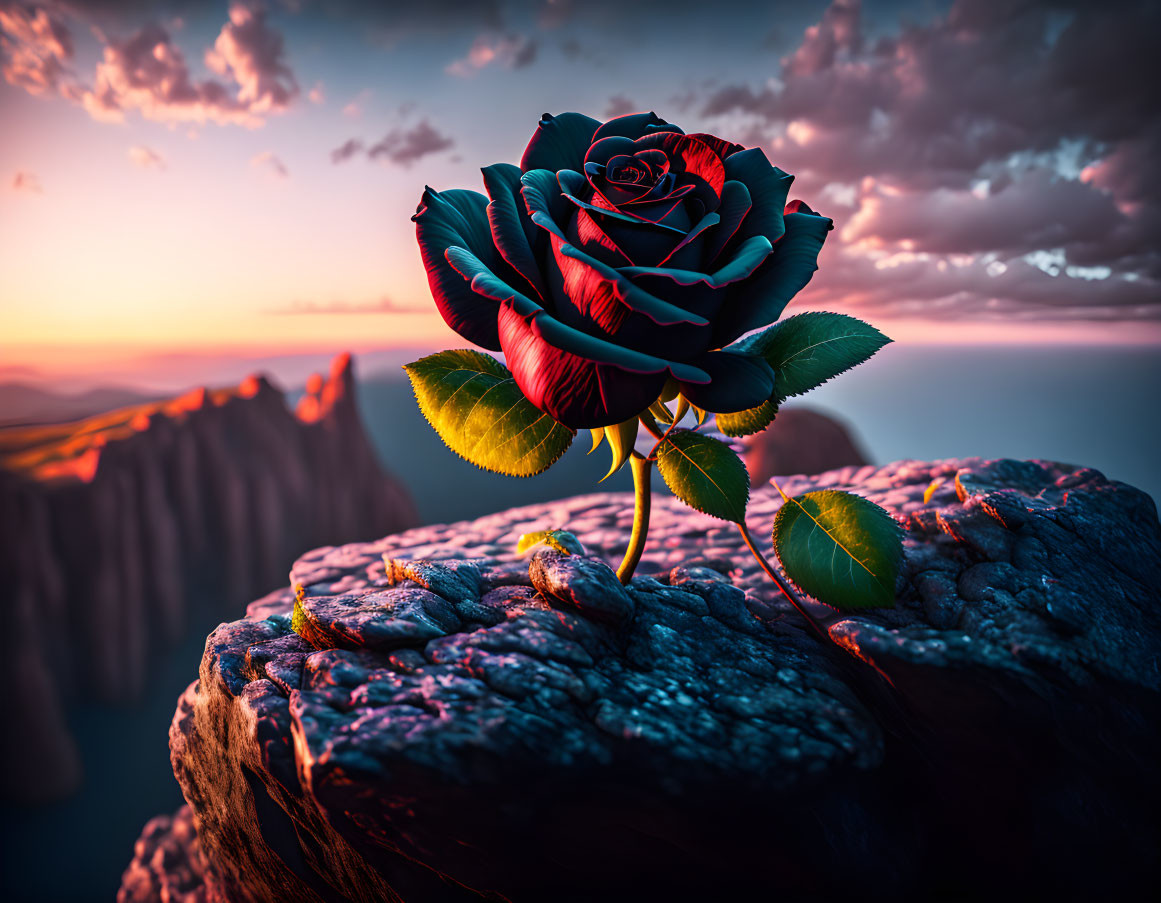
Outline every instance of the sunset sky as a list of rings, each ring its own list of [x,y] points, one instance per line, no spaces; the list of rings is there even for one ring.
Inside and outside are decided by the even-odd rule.
[[[763,147],[771,160],[798,177],[792,193],[836,220],[814,281],[789,310],[842,309],[908,341],[1161,341],[1161,230],[1159,4],[1146,2],[1034,3],[988,0],[889,2],[627,2],[617,1],[363,3],[292,0],[265,3],[0,2],[0,366],[80,366],[143,349],[286,352],[451,344],[453,337],[433,309],[409,220],[424,186],[481,188],[479,166],[517,160],[542,111],[578,110],[599,118],[648,108],[684,127]]]

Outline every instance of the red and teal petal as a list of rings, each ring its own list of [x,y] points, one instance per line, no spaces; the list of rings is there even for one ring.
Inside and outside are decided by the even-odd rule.
[[[707,269],[713,265],[722,251],[738,231],[752,207],[751,196],[744,183],[734,180],[729,180],[724,183],[718,214],[720,218],[719,226],[706,237],[702,269]]]
[[[643,112],[628,114],[610,119],[599,127],[593,137],[594,142],[610,136],[616,136],[628,138],[634,140],[644,135],[660,131],[682,134],[682,130],[677,126],[669,123],[652,112]]]
[[[426,187],[414,217],[417,239],[433,297],[439,311],[449,326],[470,342],[491,350],[500,350],[496,321],[498,306],[496,302],[478,295],[448,261],[445,253],[452,247],[466,248],[483,261],[494,264],[502,263],[493,243],[486,210],[489,200],[477,192],[462,190],[438,192]]]
[[[739,241],[754,235],[764,235],[773,245],[779,241],[784,231],[783,210],[794,177],[771,165],[761,148],[751,148],[733,154],[725,159],[724,168],[727,179],[738,181],[745,185],[751,198],[752,207],[737,234]]]
[[[518,194],[522,187],[520,169],[510,164],[502,163],[482,168],[486,190],[490,199],[486,212],[494,244],[502,258],[521,275],[535,293],[543,299],[546,295],[546,290],[536,255],[536,243],[540,236],[540,229],[531,221]]]
[[[690,361],[710,375],[709,383],[678,383],[681,392],[692,405],[713,413],[734,413],[758,406],[773,394],[775,377],[771,367],[762,357],[728,350],[710,351]]]
[[[833,222],[830,218],[811,213],[793,212],[785,215],[785,233],[761,267],[745,282],[733,286],[725,304],[714,320],[714,345],[720,347],[728,344],[747,332],[776,322],[791,299],[807,285],[817,267],[817,258]]]
[[[569,112],[554,116],[547,113],[543,114],[536,131],[528,143],[521,160],[521,170],[526,173],[531,170],[541,169],[553,171],[564,169],[581,170],[589,147],[593,143],[595,133],[601,125],[597,120],[582,114]]]
[[[573,246],[552,237],[553,252],[548,261],[549,284],[552,289],[556,315],[561,321],[582,331],[642,352],[670,359],[682,360],[707,350],[713,329],[707,319],[673,304],[668,299],[652,295],[637,286],[617,269]]]

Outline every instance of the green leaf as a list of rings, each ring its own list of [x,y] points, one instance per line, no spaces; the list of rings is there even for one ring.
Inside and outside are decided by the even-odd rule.
[[[718,440],[691,430],[679,430],[670,434],[658,449],[657,458],[658,469],[670,490],[685,504],[699,511],[738,524],[744,520],[749,491],[749,476],[744,464],[728,446]]]
[[[831,312],[808,312],[785,319],[759,334],[737,343],[733,348],[740,351],[761,354],[775,371],[775,400],[780,403],[790,397],[803,394],[866,360],[891,340],[870,325],[853,317]]]
[[[840,610],[893,607],[895,598],[895,582],[902,553],[902,530],[892,516],[881,507],[856,495],[835,490],[822,490],[787,499],[776,515],[773,528],[773,543],[786,573],[802,590],[824,603]]]
[[[779,406],[777,401],[769,399],[760,405],[737,413],[715,415],[718,428],[724,434],[731,437],[739,437],[751,435],[762,431],[773,422]]]
[[[561,457],[572,441],[573,432],[536,407],[523,395],[506,367],[490,356],[471,350],[450,350],[436,353],[405,366],[422,413],[447,445],[457,454],[483,469],[512,476],[531,476],[541,473]]]

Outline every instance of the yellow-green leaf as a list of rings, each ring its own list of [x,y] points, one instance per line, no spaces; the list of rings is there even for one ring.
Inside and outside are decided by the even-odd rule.
[[[481,468],[510,476],[532,476],[544,471],[563,455],[573,438],[573,431],[534,406],[521,392],[507,368],[491,356],[471,350],[453,350],[439,352],[405,366],[422,413],[452,451]]]
[[[902,554],[902,530],[886,510],[859,496],[836,490],[822,490],[787,499],[776,515],[773,527],[773,542],[786,574],[804,591],[824,603],[840,610],[893,607],[895,598],[895,583]]]
[[[760,432],[772,423],[778,410],[778,402],[772,399],[768,399],[759,406],[740,412],[716,415],[716,422],[719,429],[723,434],[732,437],[740,437],[754,434]]]
[[[546,545],[565,555],[583,554],[584,550],[578,539],[571,532],[564,530],[549,530],[526,533],[519,538],[516,550],[518,554],[523,554],[538,545]]]

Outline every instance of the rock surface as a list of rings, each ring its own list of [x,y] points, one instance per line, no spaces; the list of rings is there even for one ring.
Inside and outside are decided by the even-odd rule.
[[[151,822],[127,873],[122,899],[165,882],[167,865],[154,851],[172,844],[183,894],[198,873],[206,900],[552,900],[817,898],[966,899],[1005,895],[1119,898],[1158,878],[1161,728],[1161,532],[1152,500],[1095,472],[1044,462],[962,460],[846,469],[783,482],[791,494],[819,487],[850,488],[887,507],[908,528],[896,609],[843,616],[811,603],[835,642],[818,641],[749,558],[731,527],[659,498],[640,576],[623,592],[608,580],[632,520],[627,496],[592,495],[309,553],[294,563],[290,586],[252,603],[244,619],[220,626],[208,639],[199,677],[181,698],[169,736],[175,772],[196,823],[198,840]],[[578,535],[589,555],[566,558],[543,549],[528,563],[512,555],[519,534],[562,526]],[[764,534],[781,500],[765,486],[753,495],[748,521]]]
[[[329,379],[315,378],[297,413],[288,410],[284,396],[262,377],[251,377],[234,390],[197,390],[174,400],[118,410],[75,423],[0,430],[0,576],[7,600],[0,652],[4,738],[0,747],[0,798],[34,801],[63,796],[80,782],[80,765],[63,713],[67,702],[78,699],[117,704],[136,700],[148,679],[149,656],[176,642],[184,633],[191,598],[216,600],[222,615],[284,580],[286,560],[319,543],[373,537],[417,523],[407,490],[380,470],[357,414],[350,356],[336,358]]]

